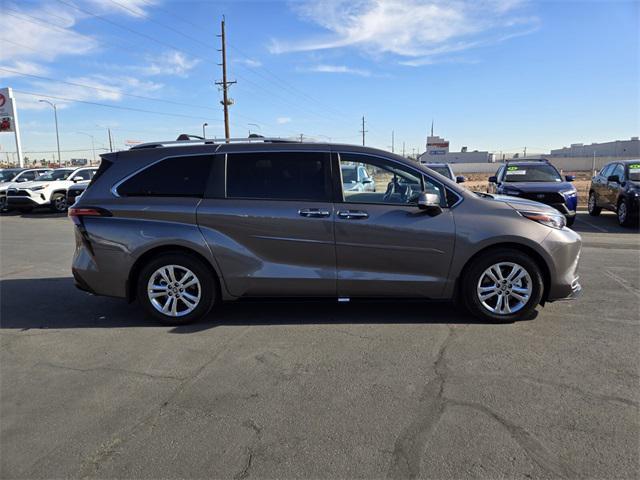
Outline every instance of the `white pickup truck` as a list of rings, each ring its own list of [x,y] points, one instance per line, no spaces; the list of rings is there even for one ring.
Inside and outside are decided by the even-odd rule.
[[[66,194],[68,187],[79,182],[90,180],[97,170],[97,167],[85,167],[81,168],[61,168],[53,170],[38,177],[35,181],[22,183],[18,186],[13,186],[7,190],[7,204],[8,208],[25,212],[41,206],[48,206],[53,212],[62,213],[67,210],[67,203]]]

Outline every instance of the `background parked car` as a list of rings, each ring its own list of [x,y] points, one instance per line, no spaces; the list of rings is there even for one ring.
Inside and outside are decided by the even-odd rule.
[[[376,192],[376,186],[374,178],[363,165],[355,165],[346,165],[341,167],[343,187],[345,191],[364,192]]]
[[[82,181],[84,182],[79,182],[75,184],[68,187],[67,192],[67,206],[70,207],[75,203],[77,198],[86,190],[90,182],[91,181]]]
[[[7,198],[7,190],[12,187],[16,186],[23,183],[35,180],[39,175],[51,171],[51,169],[47,168],[24,169],[20,168],[16,168],[12,169],[0,169],[0,212],[8,211]]]
[[[640,159],[608,163],[602,168],[599,173],[592,178],[589,190],[588,210],[590,215],[595,216],[600,215],[602,208],[616,212],[619,224],[623,226],[637,225],[640,215]]]
[[[7,190],[7,199],[9,208],[15,208],[21,211],[29,211],[36,207],[43,206],[48,206],[53,212],[62,213],[67,210],[67,188],[75,183],[90,180],[98,169],[93,167],[74,169],[72,168],[62,168],[53,170],[40,176],[33,181],[13,186]]]
[[[529,199],[549,205],[562,213],[566,217],[567,226],[571,226],[575,220],[577,205],[577,189],[570,183],[576,178],[568,175],[563,179],[558,170],[545,159],[536,159],[523,161],[509,162],[499,168],[495,176],[489,177],[487,192]]]
[[[463,176],[456,176],[453,171],[452,167],[446,163],[430,163],[422,161],[420,163],[424,166],[448,178],[453,181],[455,181],[458,183],[464,183],[467,179]]]

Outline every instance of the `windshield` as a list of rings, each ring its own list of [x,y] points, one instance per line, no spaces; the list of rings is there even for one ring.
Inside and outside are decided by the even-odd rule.
[[[342,171],[343,183],[356,183],[357,181],[357,176],[356,169],[354,168],[342,168]]]
[[[505,182],[561,182],[562,179],[557,170],[553,166],[546,164],[540,165],[511,165],[507,166],[505,178]]]
[[[636,163],[630,164],[628,166],[628,179],[635,182],[640,182],[640,162]]]
[[[449,168],[445,166],[428,166],[427,164],[427,167],[436,172],[450,179],[452,179],[452,177]]]
[[[49,172],[45,173],[36,178],[36,181],[47,181],[64,180],[68,178],[74,170],[56,170]]]
[[[19,172],[19,171],[6,170],[4,171],[0,171],[0,181],[3,182],[9,181],[13,179]]]

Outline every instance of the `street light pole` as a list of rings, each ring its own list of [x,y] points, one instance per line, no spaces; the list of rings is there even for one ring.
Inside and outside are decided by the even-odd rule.
[[[206,139],[206,130],[205,130],[208,125],[208,123],[203,123],[202,128],[203,134],[203,138]]]
[[[55,123],[56,131],[57,149],[58,155],[58,162],[61,167],[61,155],[60,151],[59,132],[58,126],[57,109],[56,104],[51,102],[47,100],[40,99],[39,102],[47,103],[48,104],[53,108],[54,112]]]
[[[93,163],[97,162],[96,161],[95,147],[94,136],[84,132],[77,132],[75,133],[85,135],[91,138],[92,146]]]

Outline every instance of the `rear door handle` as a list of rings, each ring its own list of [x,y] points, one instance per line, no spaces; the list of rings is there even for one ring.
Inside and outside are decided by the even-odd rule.
[[[338,211],[337,215],[341,218],[346,219],[365,219],[369,217],[368,213],[364,211],[356,210],[349,210],[345,211]]]
[[[304,209],[300,209],[297,213],[301,216],[311,218],[322,218],[329,217],[331,213],[329,210],[316,208],[308,208]]]

